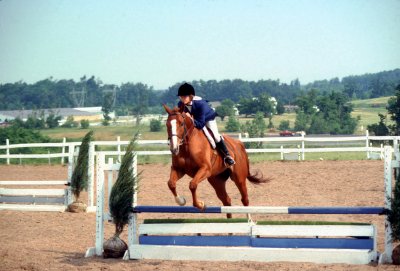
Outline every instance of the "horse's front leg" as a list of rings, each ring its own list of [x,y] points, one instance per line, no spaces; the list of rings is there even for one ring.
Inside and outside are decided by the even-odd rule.
[[[186,201],[184,197],[182,196],[178,196],[178,195],[176,191],[176,182],[184,176],[184,174],[183,172],[172,167],[171,168],[170,177],[168,182],[168,186],[175,198],[176,203],[181,206],[185,205],[186,203]]]
[[[197,209],[203,210],[205,209],[205,205],[203,201],[198,200],[196,191],[197,189],[198,184],[205,179],[207,179],[211,174],[210,169],[204,167],[199,169],[194,177],[191,181],[189,185],[190,190],[192,194],[193,202],[193,206],[199,208]]]

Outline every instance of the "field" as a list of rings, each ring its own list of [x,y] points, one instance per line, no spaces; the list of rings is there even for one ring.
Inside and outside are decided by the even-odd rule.
[[[96,126],[89,128],[95,131],[95,140],[115,140],[119,135],[122,140],[130,140],[133,134],[138,130],[141,134],[141,139],[165,139],[166,137],[165,127],[163,126],[161,132],[150,132],[149,124],[143,124],[139,126],[135,126],[131,121],[129,124],[121,125],[122,124],[114,125],[112,122],[111,125],[106,127],[102,126]],[[374,99],[352,101],[354,108],[352,115],[355,118],[359,117],[360,121],[355,133],[358,134],[364,134],[368,125],[379,122],[379,113],[386,115],[388,110],[386,110],[387,100],[391,97],[383,97]],[[42,133],[56,140],[62,140],[62,138],[66,137],[68,141],[79,141],[88,130],[76,128],[57,128],[55,129],[42,130]],[[278,135],[278,132],[277,128],[282,121],[289,121],[291,130],[293,129],[296,117],[296,113],[286,113],[282,115],[277,115],[273,117],[272,122],[275,128],[267,131],[267,134],[274,135]],[[218,125],[221,132],[225,132],[225,126],[228,119],[226,117],[224,121],[218,121]],[[251,118],[239,117],[239,122],[244,123],[253,119]],[[267,117],[264,122],[268,123]],[[386,121],[390,124],[390,119]]]
[[[0,269],[5,271],[12,270],[159,270],[163,271],[176,270],[307,270],[355,270],[359,271],[378,270],[400,270],[394,266],[327,264],[296,263],[216,262],[143,260],[137,261],[123,261],[119,259],[104,259],[97,257],[87,259],[83,257],[87,248],[94,245],[95,235],[95,213],[76,214],[72,213],[56,213],[1,211],[0,226]],[[383,190],[383,161],[307,161],[305,162],[267,162],[252,164],[252,170],[259,170],[267,177],[273,178],[270,183],[260,186],[248,185],[250,201],[250,205],[281,206],[382,206],[384,201]],[[142,179],[139,186],[139,204],[175,205],[174,200],[167,187],[166,183],[170,164],[152,164],[150,165],[139,165],[139,171],[143,171]],[[17,180],[62,179],[67,177],[67,168],[60,166],[10,166],[0,165],[0,180]],[[382,252],[384,225],[382,216],[355,215],[340,216],[336,215],[309,216],[299,215],[259,215],[252,218],[256,220],[308,220],[366,222],[375,224],[378,229],[378,250]],[[203,182],[199,187],[199,196],[210,206],[221,205],[207,182]],[[229,181],[227,186],[234,205],[240,205],[240,196],[233,183]],[[178,191],[189,200],[188,178],[184,177],[178,184]],[[111,237],[114,228],[107,222],[105,237]],[[208,217],[222,217],[220,213]],[[165,214],[160,217],[173,217]],[[83,199],[88,196],[84,192]],[[142,218],[149,218],[148,214]]]

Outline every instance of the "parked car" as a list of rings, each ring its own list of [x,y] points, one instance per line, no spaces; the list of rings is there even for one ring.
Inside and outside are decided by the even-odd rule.
[[[278,134],[281,136],[293,136],[297,134],[294,132],[292,132],[288,130],[283,130],[285,131],[282,131]]]

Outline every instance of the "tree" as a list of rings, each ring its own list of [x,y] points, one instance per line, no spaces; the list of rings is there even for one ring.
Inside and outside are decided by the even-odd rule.
[[[108,126],[111,119],[111,117],[109,116],[112,111],[113,103],[113,94],[111,93],[106,93],[103,98],[102,110],[103,114],[103,122],[102,122],[104,126]]]
[[[73,211],[82,208],[84,212],[86,209],[86,205],[79,201],[80,194],[83,190],[87,190],[88,186],[88,179],[89,147],[93,137],[93,131],[89,131],[84,137],[81,144],[77,160],[71,179],[71,184],[70,182],[72,192],[75,198],[74,202],[68,207],[69,211]]]
[[[386,116],[382,114],[378,114],[378,115],[380,119],[379,123],[372,124],[367,126],[367,129],[372,132],[377,136],[385,136],[389,135],[389,130],[385,123],[386,123]]]
[[[394,125],[391,125],[390,128],[393,134],[399,137],[400,133],[400,83],[396,88],[396,90],[395,97],[390,98],[388,102],[387,110],[390,115],[391,120],[394,121]]]
[[[135,91],[135,99],[134,104],[132,108],[132,112],[136,117],[136,125],[139,125],[142,118],[144,114],[146,114],[148,110],[149,100],[149,99],[151,95],[151,89],[148,88],[147,85],[141,84],[137,84],[134,89]]]
[[[230,116],[234,114],[234,103],[233,101],[229,99],[226,99],[222,101],[220,106],[216,107],[216,112],[223,122],[225,117]]]
[[[354,133],[358,120],[350,116],[353,109],[352,105],[348,101],[349,98],[343,93],[331,92],[330,94],[324,93],[319,96],[317,91],[313,91],[299,97],[296,102],[299,107],[296,118],[295,125],[295,130],[302,130],[310,133],[350,134]]]
[[[25,121],[24,126],[25,128],[30,129],[44,129],[45,127],[45,121],[44,112],[34,112],[30,115],[29,115],[27,120]]]
[[[309,117],[304,113],[305,112],[299,111],[296,116],[294,129],[297,131],[307,131],[308,127],[308,121]]]
[[[85,119],[83,119],[80,121],[80,125],[82,129],[85,129],[89,128],[89,124],[90,126],[89,120]]]
[[[290,122],[288,120],[284,120],[280,122],[278,129],[282,131],[285,130],[289,130],[289,128]]]
[[[281,115],[285,113],[285,109],[283,103],[278,101],[276,108],[276,111],[278,115]]]
[[[256,112],[262,112],[264,115],[264,117],[268,117],[272,116],[275,112],[276,111],[273,103],[271,98],[268,94],[264,93],[261,93],[259,97],[254,101],[256,101],[255,106],[256,104],[256,109],[255,107]]]
[[[128,248],[126,243],[119,237],[123,230],[124,226],[128,224],[130,215],[132,211],[133,197],[138,181],[138,177],[133,175],[133,170],[132,165],[135,154],[134,151],[138,137],[138,132],[128,145],[125,154],[122,159],[117,179],[111,191],[109,201],[110,214],[115,225],[115,231],[114,236],[107,240],[103,245],[104,251],[104,257],[121,257]]]
[[[245,132],[249,134],[249,137],[264,137],[264,132],[267,127],[266,122],[265,124],[264,116],[263,112],[257,112],[254,119],[251,122],[247,121],[241,128],[242,132]],[[245,146],[248,147],[256,147],[258,148],[262,146],[262,142],[255,142],[251,143],[246,143]]]
[[[150,122],[150,131],[152,132],[156,132],[161,131],[161,119],[151,119]]]
[[[239,113],[243,115],[243,113],[246,117],[251,114],[255,113],[254,108],[254,101],[251,99],[247,98],[243,98],[241,99],[240,100],[238,106]]]
[[[398,171],[397,170],[397,174],[395,174],[395,183],[393,196],[391,200],[391,209],[388,214],[388,219],[391,224],[393,241],[400,241],[400,175]],[[396,260],[400,261],[400,258]]]
[[[54,128],[58,127],[59,125],[59,121],[61,120],[61,116],[57,116],[53,113],[50,113],[48,117],[46,118],[46,122],[47,128],[51,129]]]
[[[68,128],[74,128],[79,126],[78,122],[75,121],[73,116],[68,116],[67,119],[64,124],[61,125],[61,127]]]
[[[230,117],[229,115],[228,121],[225,126],[225,130],[228,132],[239,132],[240,130],[240,123],[232,114]]]

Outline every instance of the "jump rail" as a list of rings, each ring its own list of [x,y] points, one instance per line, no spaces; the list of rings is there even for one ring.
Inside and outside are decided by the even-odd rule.
[[[48,180],[26,181],[0,181],[0,186],[7,186],[7,188],[3,187],[0,187],[0,210],[36,211],[65,211],[67,207],[72,201],[72,194],[70,186],[66,187],[69,183],[72,175],[73,167],[73,148],[70,148],[68,155],[68,180]],[[49,188],[40,188],[42,189],[34,188],[8,188],[8,186],[21,186],[25,187],[47,186],[53,186],[64,187],[55,189]]]
[[[66,207],[72,202],[72,194],[70,188],[51,189],[47,188],[43,189],[34,189],[20,188],[16,189],[12,188],[0,188],[0,210],[36,211],[65,211]],[[9,186],[13,185],[22,186],[36,186],[40,185],[44,186],[55,185],[59,186],[68,184],[68,180],[63,181],[0,181],[0,185],[4,185]]]
[[[392,194],[392,176],[393,168],[399,167],[399,161],[396,153],[396,160],[392,162],[393,150],[389,147],[385,147],[384,177],[385,193],[385,207],[274,207],[256,206],[244,207],[240,206],[218,207],[209,207],[202,212],[193,207],[163,206],[143,206],[137,205],[137,194],[134,195],[133,213],[128,226],[128,249],[123,259],[201,260],[212,261],[290,261],[299,262],[366,264],[376,261],[383,263],[391,262],[392,245],[391,238],[391,228],[389,222],[385,219],[385,250],[382,254],[377,251],[376,241],[377,239],[375,225],[304,225],[300,226],[280,225],[259,225],[251,221],[240,223],[179,223],[173,222],[164,224],[137,224],[137,218],[140,213],[205,213],[306,214],[361,214],[382,215],[386,209],[390,209],[390,198]],[[112,170],[118,170],[120,164],[115,164],[109,159],[108,164],[104,163],[105,153],[98,153],[97,160],[97,192],[96,229],[96,246],[88,249],[85,256],[102,255],[104,234],[104,222],[110,219],[109,215],[104,209],[104,171],[108,171],[108,184],[109,192],[112,185]],[[220,234],[211,236],[207,234]]]

